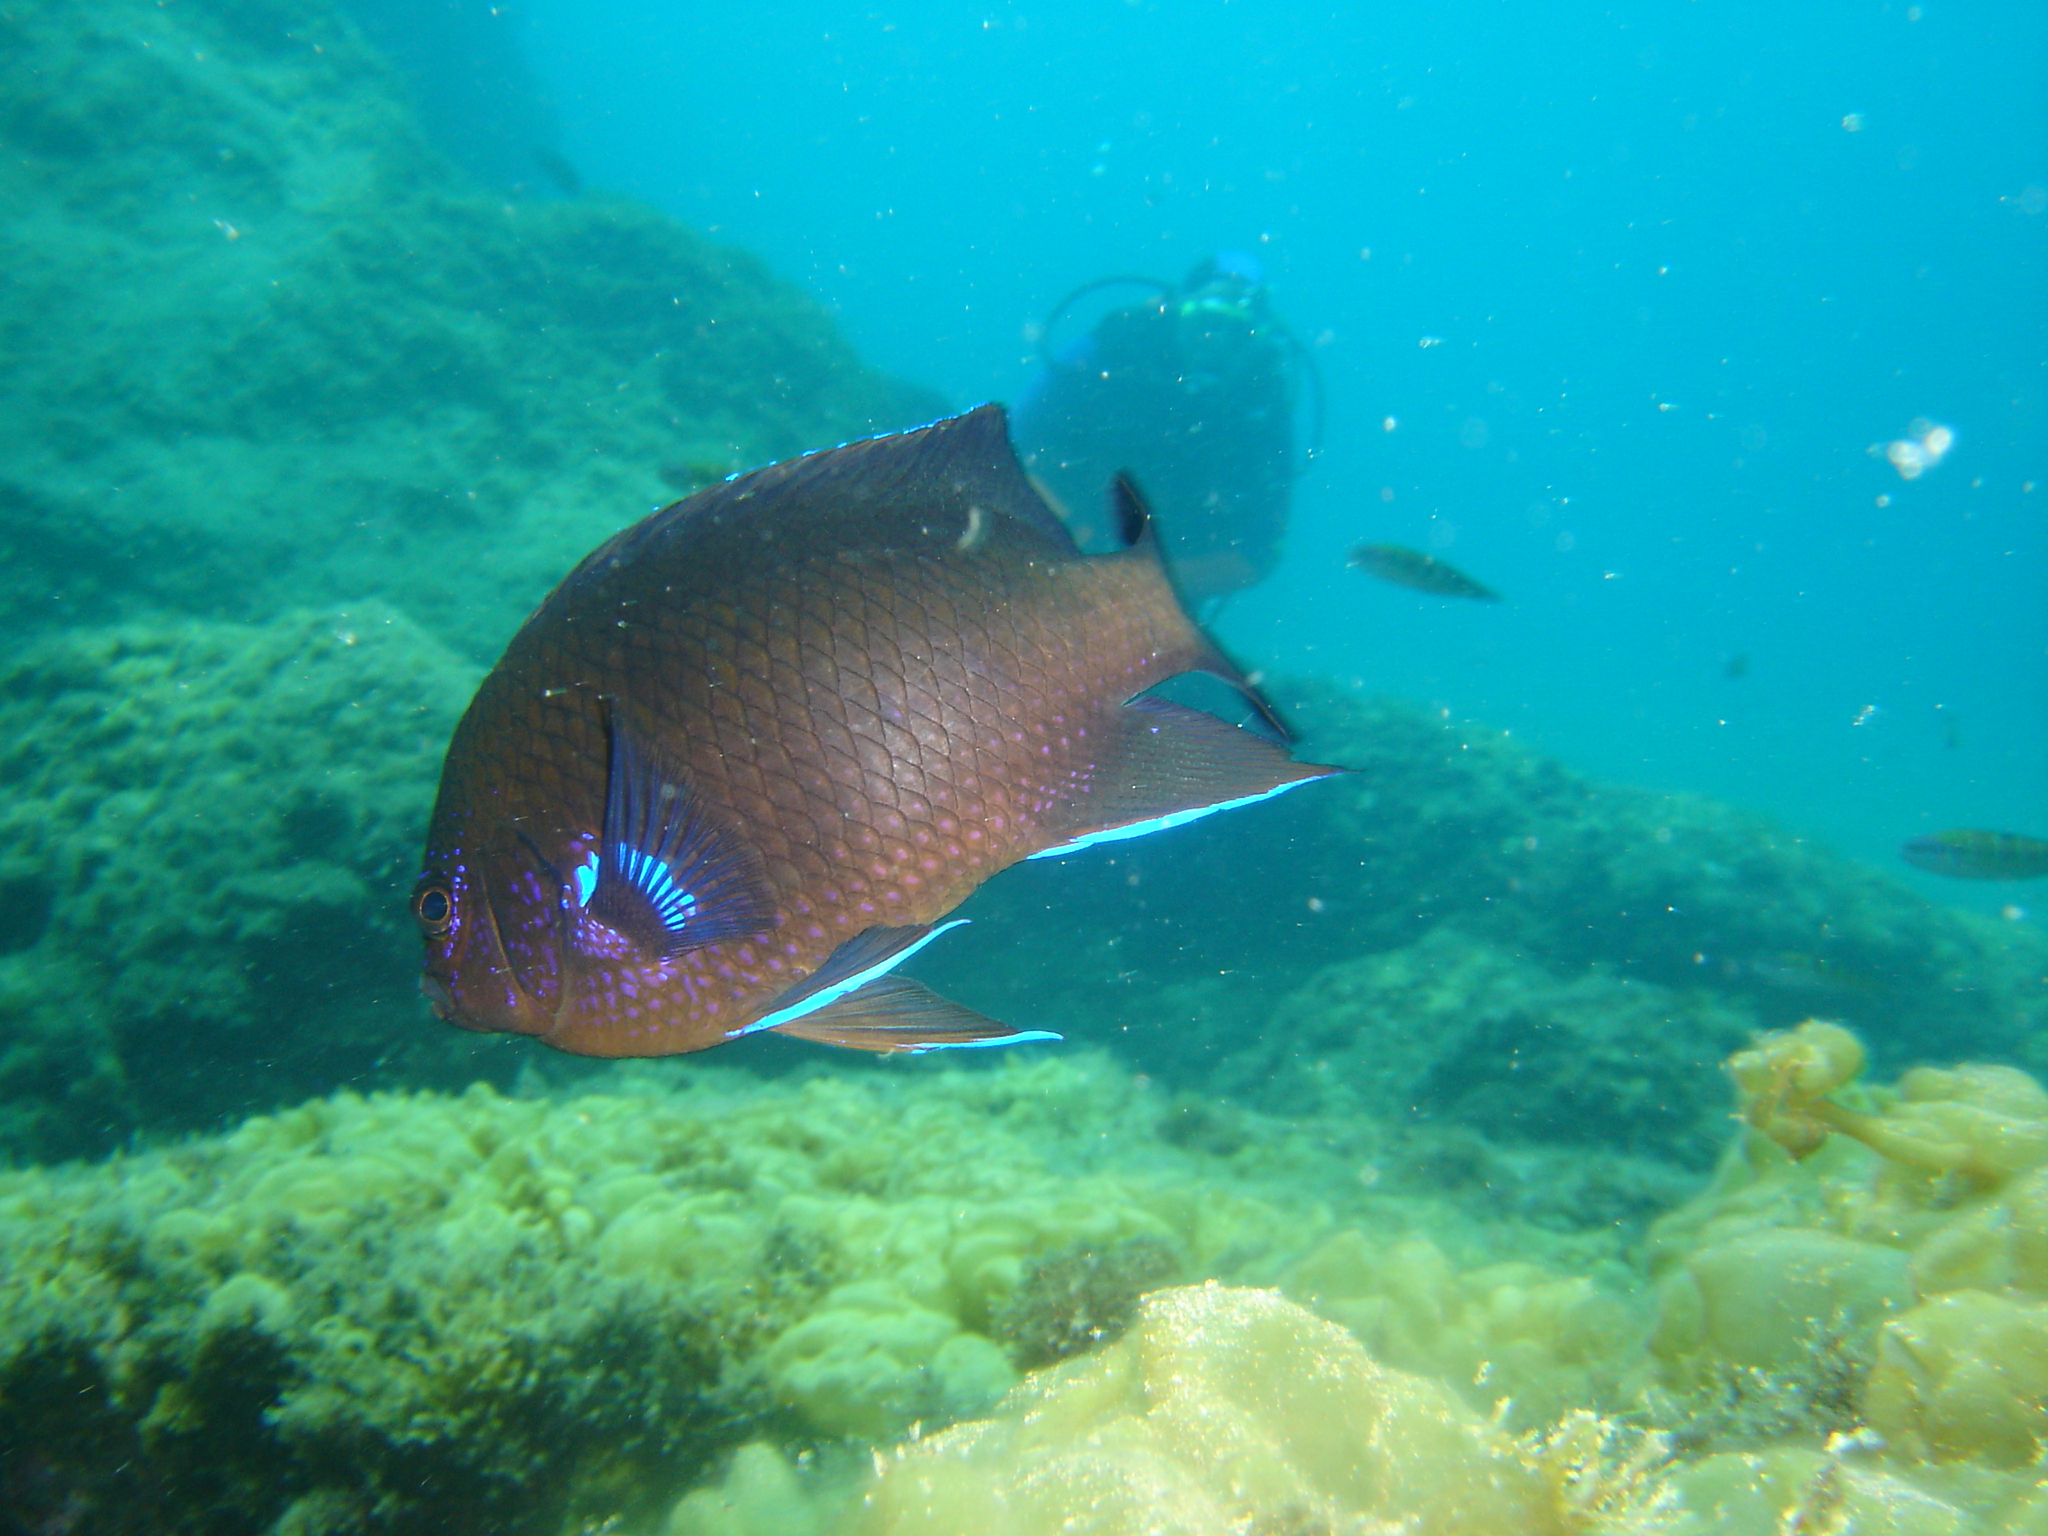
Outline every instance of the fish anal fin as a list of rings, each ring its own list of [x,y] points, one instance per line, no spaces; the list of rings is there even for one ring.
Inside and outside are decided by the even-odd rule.
[[[885,974],[824,1006],[772,1027],[776,1032],[822,1044],[879,1053],[919,1053],[941,1049],[977,1048],[1035,1041],[1056,1041],[1062,1037],[1046,1031],[1016,1030],[937,995],[910,978]]]
[[[1279,794],[1287,789],[1343,771],[1332,766],[1295,762],[1278,744],[1205,713],[1164,699],[1144,696],[1123,707],[1117,739],[1110,743],[1085,784],[1045,826],[1059,841],[1030,857],[1057,856],[1099,843],[1138,837]]]

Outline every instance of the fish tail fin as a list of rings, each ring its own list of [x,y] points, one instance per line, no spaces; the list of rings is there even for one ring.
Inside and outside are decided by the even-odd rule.
[[[1295,734],[1250,677],[1218,649],[1203,631],[1197,629],[1196,633],[1204,653],[1191,668],[1214,677],[1231,687],[1251,707],[1270,738],[1284,746],[1295,741]]]
[[[1282,744],[1293,741],[1293,733],[1250,678],[1224,654],[1191,615],[1165,561],[1150,503],[1129,470],[1118,472],[1111,486],[1111,511],[1123,549],[1117,557],[1155,568],[1185,626],[1186,669],[1213,676],[1237,692],[1250,706],[1269,733]]]

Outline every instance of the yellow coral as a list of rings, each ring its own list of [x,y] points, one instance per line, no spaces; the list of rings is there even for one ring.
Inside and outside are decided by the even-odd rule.
[[[1414,1235],[1386,1244],[1354,1228],[1334,1234],[1282,1278],[1285,1293],[1349,1329],[1379,1361],[1451,1384],[1472,1404],[1490,1409],[1505,1401],[1516,1425],[1545,1425],[1573,1407],[1620,1406],[1635,1395],[1641,1322],[1630,1302],[1587,1277],[1558,1275],[1526,1262],[1499,1263],[1461,1271],[1430,1238]]]
[[[1671,1383],[1696,1386],[1731,1364],[1796,1376],[1814,1369],[1815,1350],[1840,1350],[1871,1363],[1860,1396],[1862,1413],[1898,1456],[2016,1467],[2032,1463],[2048,1440],[2048,1289],[2048,1091],[2015,1068],[1977,1064],[1909,1071],[1891,1092],[1864,1092],[1853,1085],[1863,1059],[1860,1043],[1838,1026],[1813,1022],[1763,1039],[1731,1062],[1747,1123],[1761,1136],[1724,1164],[1713,1190],[1654,1232],[1650,1252],[1659,1277],[1659,1321],[1651,1342]],[[1829,1097],[1854,1093],[1868,1108]]]
[[[1096,1536],[1218,1536],[1245,1531],[1398,1529],[1419,1536],[1513,1532],[1520,1536],[1552,1536],[1569,1528],[1559,1490],[1523,1449],[1436,1384],[1377,1364],[1350,1334],[1272,1293],[1207,1286],[1158,1293],[1146,1300],[1130,1334],[1108,1350],[1034,1376],[989,1420],[964,1425],[897,1452],[867,1497],[868,1536],[1031,1536],[1084,1530]]]
[[[1853,1034],[1837,1025],[1811,1019],[1793,1030],[1767,1035],[1729,1060],[1729,1068],[1744,1096],[1743,1114],[1748,1123],[1797,1157],[1817,1148],[1836,1125],[1840,1110],[1824,1097],[1858,1078],[1866,1062],[1861,1044]]]
[[[2048,1443],[2048,1305],[1966,1290],[1935,1297],[1888,1324],[1879,1335],[1877,1360],[1864,1397],[1870,1424],[1903,1454],[1936,1459],[1971,1458],[2014,1468],[2033,1464]]]

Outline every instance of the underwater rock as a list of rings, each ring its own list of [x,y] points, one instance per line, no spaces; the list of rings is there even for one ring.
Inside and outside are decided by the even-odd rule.
[[[428,1029],[416,993],[417,944],[403,907],[446,733],[474,684],[475,672],[383,603],[364,603],[343,611],[293,614],[259,627],[188,622],[69,632],[30,646],[0,672],[0,885],[36,893],[35,919],[14,929],[0,966],[0,1152],[51,1159],[105,1150],[138,1128],[190,1127],[253,1105],[283,1102],[363,1074],[408,1070],[414,1080],[468,1082],[486,1058],[474,1042]]]
[[[2037,1466],[2048,1439],[2048,1302],[1965,1289],[1938,1295],[1889,1322],[1878,1335],[1877,1354],[1864,1397],[1869,1423],[1902,1455],[1935,1460],[1973,1460],[2011,1469]]]
[[[1960,1067],[1890,1091],[1837,1082],[1827,1096],[1870,1135],[1831,1134],[1799,1160],[1749,1127],[1713,1190],[1655,1230],[1646,1284],[1615,1232],[1548,1233],[1356,1178],[1337,1118],[1286,1122],[1239,1109],[1235,1146],[1207,1151],[1165,1138],[1175,1100],[1095,1058],[1044,1056],[967,1069],[933,1062],[770,1082],[727,1067],[644,1065],[612,1073],[611,1091],[556,1097],[337,1094],[212,1137],[90,1165],[0,1173],[0,1488],[29,1529],[246,1531],[535,1536],[610,1528],[686,1536],[1052,1530],[1096,1499],[1103,1530],[1361,1529],[1397,1518],[1414,1530],[1654,1536],[1776,1536],[1803,1529],[1955,1533],[2041,1530],[2033,1452],[2048,1391],[2030,1159],[1999,1150],[2036,1145],[2038,1090]],[[1032,1275],[1071,1275],[1073,1258],[1171,1250],[1187,1275],[1282,1290],[1152,1292],[1123,1336],[1017,1382],[999,1336],[1010,1321],[1094,1292],[1085,1284],[1033,1299]],[[1753,1047],[1763,1062],[1811,1063],[1811,1033]],[[880,1478],[854,1488],[854,1469],[903,1436]]]
[[[898,1283],[871,1280],[836,1287],[822,1299],[817,1309],[780,1335],[763,1358],[780,1398],[821,1434],[882,1442],[906,1424],[925,1419],[943,1423],[987,1408],[1013,1384],[1016,1377],[1000,1348],[988,1339],[963,1330],[955,1317],[916,1303]]]
[[[1639,1299],[1627,1294],[1628,1277],[1609,1270],[1600,1277],[1558,1274],[1539,1265],[1515,1260],[1462,1269],[1428,1236],[1415,1232],[1390,1243],[1352,1227],[1334,1234],[1283,1275],[1282,1292],[1325,1318],[1345,1326],[1380,1363],[1443,1382],[1471,1406],[1519,1429],[1541,1429],[1577,1408],[1623,1413],[1633,1407],[1646,1383],[1641,1341],[1645,1326]]]
[[[1104,1351],[1029,1379],[987,1420],[966,1424],[897,1451],[866,1496],[865,1536],[1032,1536],[1084,1529],[1101,1536],[1216,1536],[1242,1530],[1330,1531],[1390,1527],[1424,1536],[1510,1532],[1523,1536],[1554,1536],[1569,1529],[1553,1487],[1514,1442],[1436,1384],[1377,1364],[1348,1332],[1271,1293],[1207,1286],[1160,1292],[1144,1300],[1133,1332]]]
[[[1696,989],[1679,990],[1593,968],[1564,976],[1448,921],[1411,946],[1324,967],[1275,1007],[1268,1029],[1228,1060],[1218,1079],[1264,1103],[1311,1103],[1339,1095],[1380,1120],[1467,1124],[1495,1141],[1619,1149],[1696,1167],[1708,1166],[1724,1140],[1728,1092],[1716,1066],[1758,1029],[1757,1015],[1740,1004]]]
[[[866,371],[819,307],[747,254],[716,245],[644,206],[605,196],[520,204],[471,188],[426,140],[398,75],[332,0],[57,0],[0,15],[10,86],[0,107],[0,156],[10,213],[0,240],[9,278],[0,302],[12,362],[0,384],[1,621],[12,631],[129,617],[147,608],[239,619],[380,594],[479,660],[590,546],[669,495],[657,472],[688,449],[755,464],[934,415],[932,398]]]
[[[674,1507],[662,1529],[662,1536],[807,1536],[820,1536],[832,1514],[846,1501],[843,1490],[835,1485],[829,1492],[812,1488],[771,1443],[753,1442],[740,1448],[718,1482],[691,1491]]]

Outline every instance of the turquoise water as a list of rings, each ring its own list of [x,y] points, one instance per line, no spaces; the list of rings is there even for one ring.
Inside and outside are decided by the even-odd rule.
[[[1331,398],[1326,450],[1302,484],[1285,568],[1219,624],[1237,654],[1259,665],[1351,677],[1514,730],[1582,767],[1636,782],[1726,795],[1882,862],[1901,838],[1948,823],[2039,829],[2048,818],[2048,402],[2041,371],[2048,337],[2046,19],[2027,8],[1887,4],[1334,7],[1310,4],[904,5],[860,13],[792,5],[720,18],[657,6],[543,4],[527,18],[535,67],[560,116],[563,147],[587,175],[747,244],[828,300],[868,358],[965,402],[1015,398],[1028,375],[1034,323],[1072,286],[1110,271],[1176,276],[1209,249],[1256,249],[1287,319],[1313,346]],[[1435,548],[1507,592],[1509,604],[1485,613],[1365,588],[1342,555],[1363,538]],[[1953,456],[1911,485],[1866,453],[1921,417],[1953,427]],[[1971,902],[1973,893],[1923,881],[1930,897]]]

